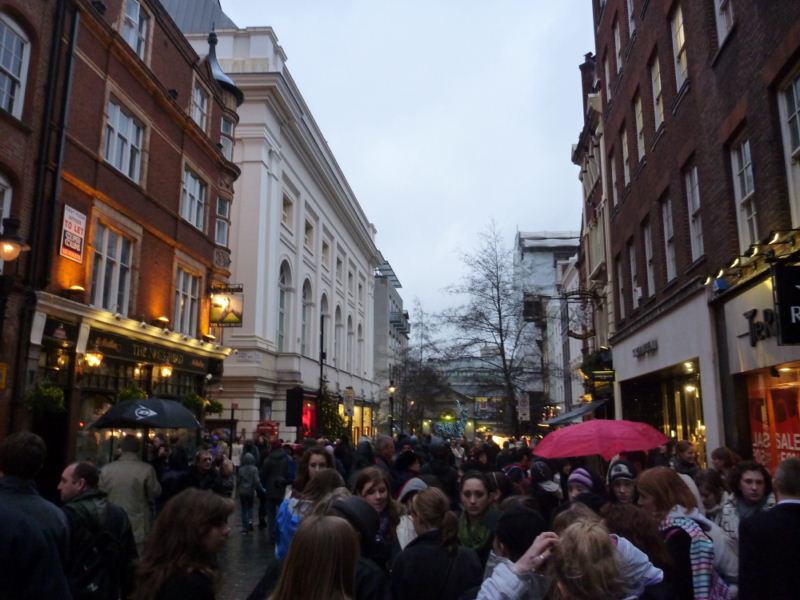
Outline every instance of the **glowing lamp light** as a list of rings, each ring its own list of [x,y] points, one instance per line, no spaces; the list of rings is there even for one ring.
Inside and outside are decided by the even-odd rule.
[[[230,299],[227,295],[223,294],[213,294],[211,297],[211,301],[213,305],[219,308],[224,311],[229,307],[230,303]]]
[[[155,319],[155,321],[162,325],[168,325],[170,321],[168,317],[164,315],[161,315]]]
[[[68,291],[75,292],[85,292],[85,290],[84,286],[79,285],[75,284],[76,285],[71,285],[68,287]]]
[[[173,369],[171,365],[165,364],[160,367],[159,371],[162,378],[166,379],[171,377],[173,372]]]
[[[88,367],[95,368],[99,367],[102,363],[104,356],[96,349],[94,349],[85,353],[84,358],[85,362]]]
[[[696,386],[695,386],[691,384],[688,384],[684,386],[684,390],[689,393],[695,392],[697,390]]]
[[[13,261],[19,256],[21,252],[31,250],[30,246],[19,236],[18,231],[20,224],[19,219],[7,218],[2,221],[3,229],[2,235],[0,235],[0,258],[4,261]]]

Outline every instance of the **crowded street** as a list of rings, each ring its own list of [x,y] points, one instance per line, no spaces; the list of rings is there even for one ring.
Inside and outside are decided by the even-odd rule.
[[[790,0],[574,0],[566,2],[442,0],[0,0],[0,600],[799,600],[800,587],[800,1]]]

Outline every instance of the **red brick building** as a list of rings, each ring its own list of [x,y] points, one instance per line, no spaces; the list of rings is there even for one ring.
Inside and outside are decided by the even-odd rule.
[[[7,319],[20,322],[19,341],[6,360],[15,365],[2,404],[6,405],[3,430],[30,425],[68,458],[95,454],[107,442],[108,434],[82,430],[111,402],[134,387],[151,394],[179,399],[190,394],[203,394],[208,375],[220,376],[227,351],[212,334],[209,313],[212,287],[226,282],[229,275],[229,217],[238,168],[231,162],[236,109],[243,95],[219,68],[213,52],[202,62],[158,1],[152,0],[69,1],[62,3],[66,12],[59,43],[65,67],[57,71],[58,108],[50,134],[55,139],[47,156],[49,178],[38,199],[41,214],[30,221],[31,264],[20,293],[26,294],[17,314],[8,310]],[[45,414],[23,407],[24,393],[45,381],[65,391],[66,412]],[[38,71],[44,58],[38,50],[29,67]],[[35,206],[32,195],[20,195],[13,201]]]
[[[800,49],[800,6],[792,2],[775,2],[767,9],[757,3],[728,0],[595,0],[596,58],[602,96],[604,187],[610,214],[609,266],[614,292],[613,360],[619,384],[616,407],[623,417],[651,422],[676,439],[692,439],[712,448],[727,443],[746,453],[752,452],[748,411],[765,409],[772,401],[764,399],[761,408],[748,404],[746,387],[755,385],[766,396],[768,386],[747,383],[751,375],[800,357],[793,349],[770,349],[749,361],[736,346],[748,324],[731,302],[749,288],[771,284],[763,250],[772,242],[772,253],[782,260],[795,261],[788,234],[800,220],[797,167]]]

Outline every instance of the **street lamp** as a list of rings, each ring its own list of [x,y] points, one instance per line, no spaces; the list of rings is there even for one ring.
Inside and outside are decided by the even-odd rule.
[[[389,433],[391,437],[394,433],[394,394],[396,390],[393,380],[391,380],[388,388],[390,413],[389,418]]]

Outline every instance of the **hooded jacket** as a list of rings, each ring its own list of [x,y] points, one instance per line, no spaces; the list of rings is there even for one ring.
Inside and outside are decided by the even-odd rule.
[[[255,459],[253,455],[249,453],[244,453],[241,458],[241,465],[238,472],[237,493],[238,497],[252,498],[255,492],[263,493],[264,489],[261,483],[258,470],[255,464]]]

